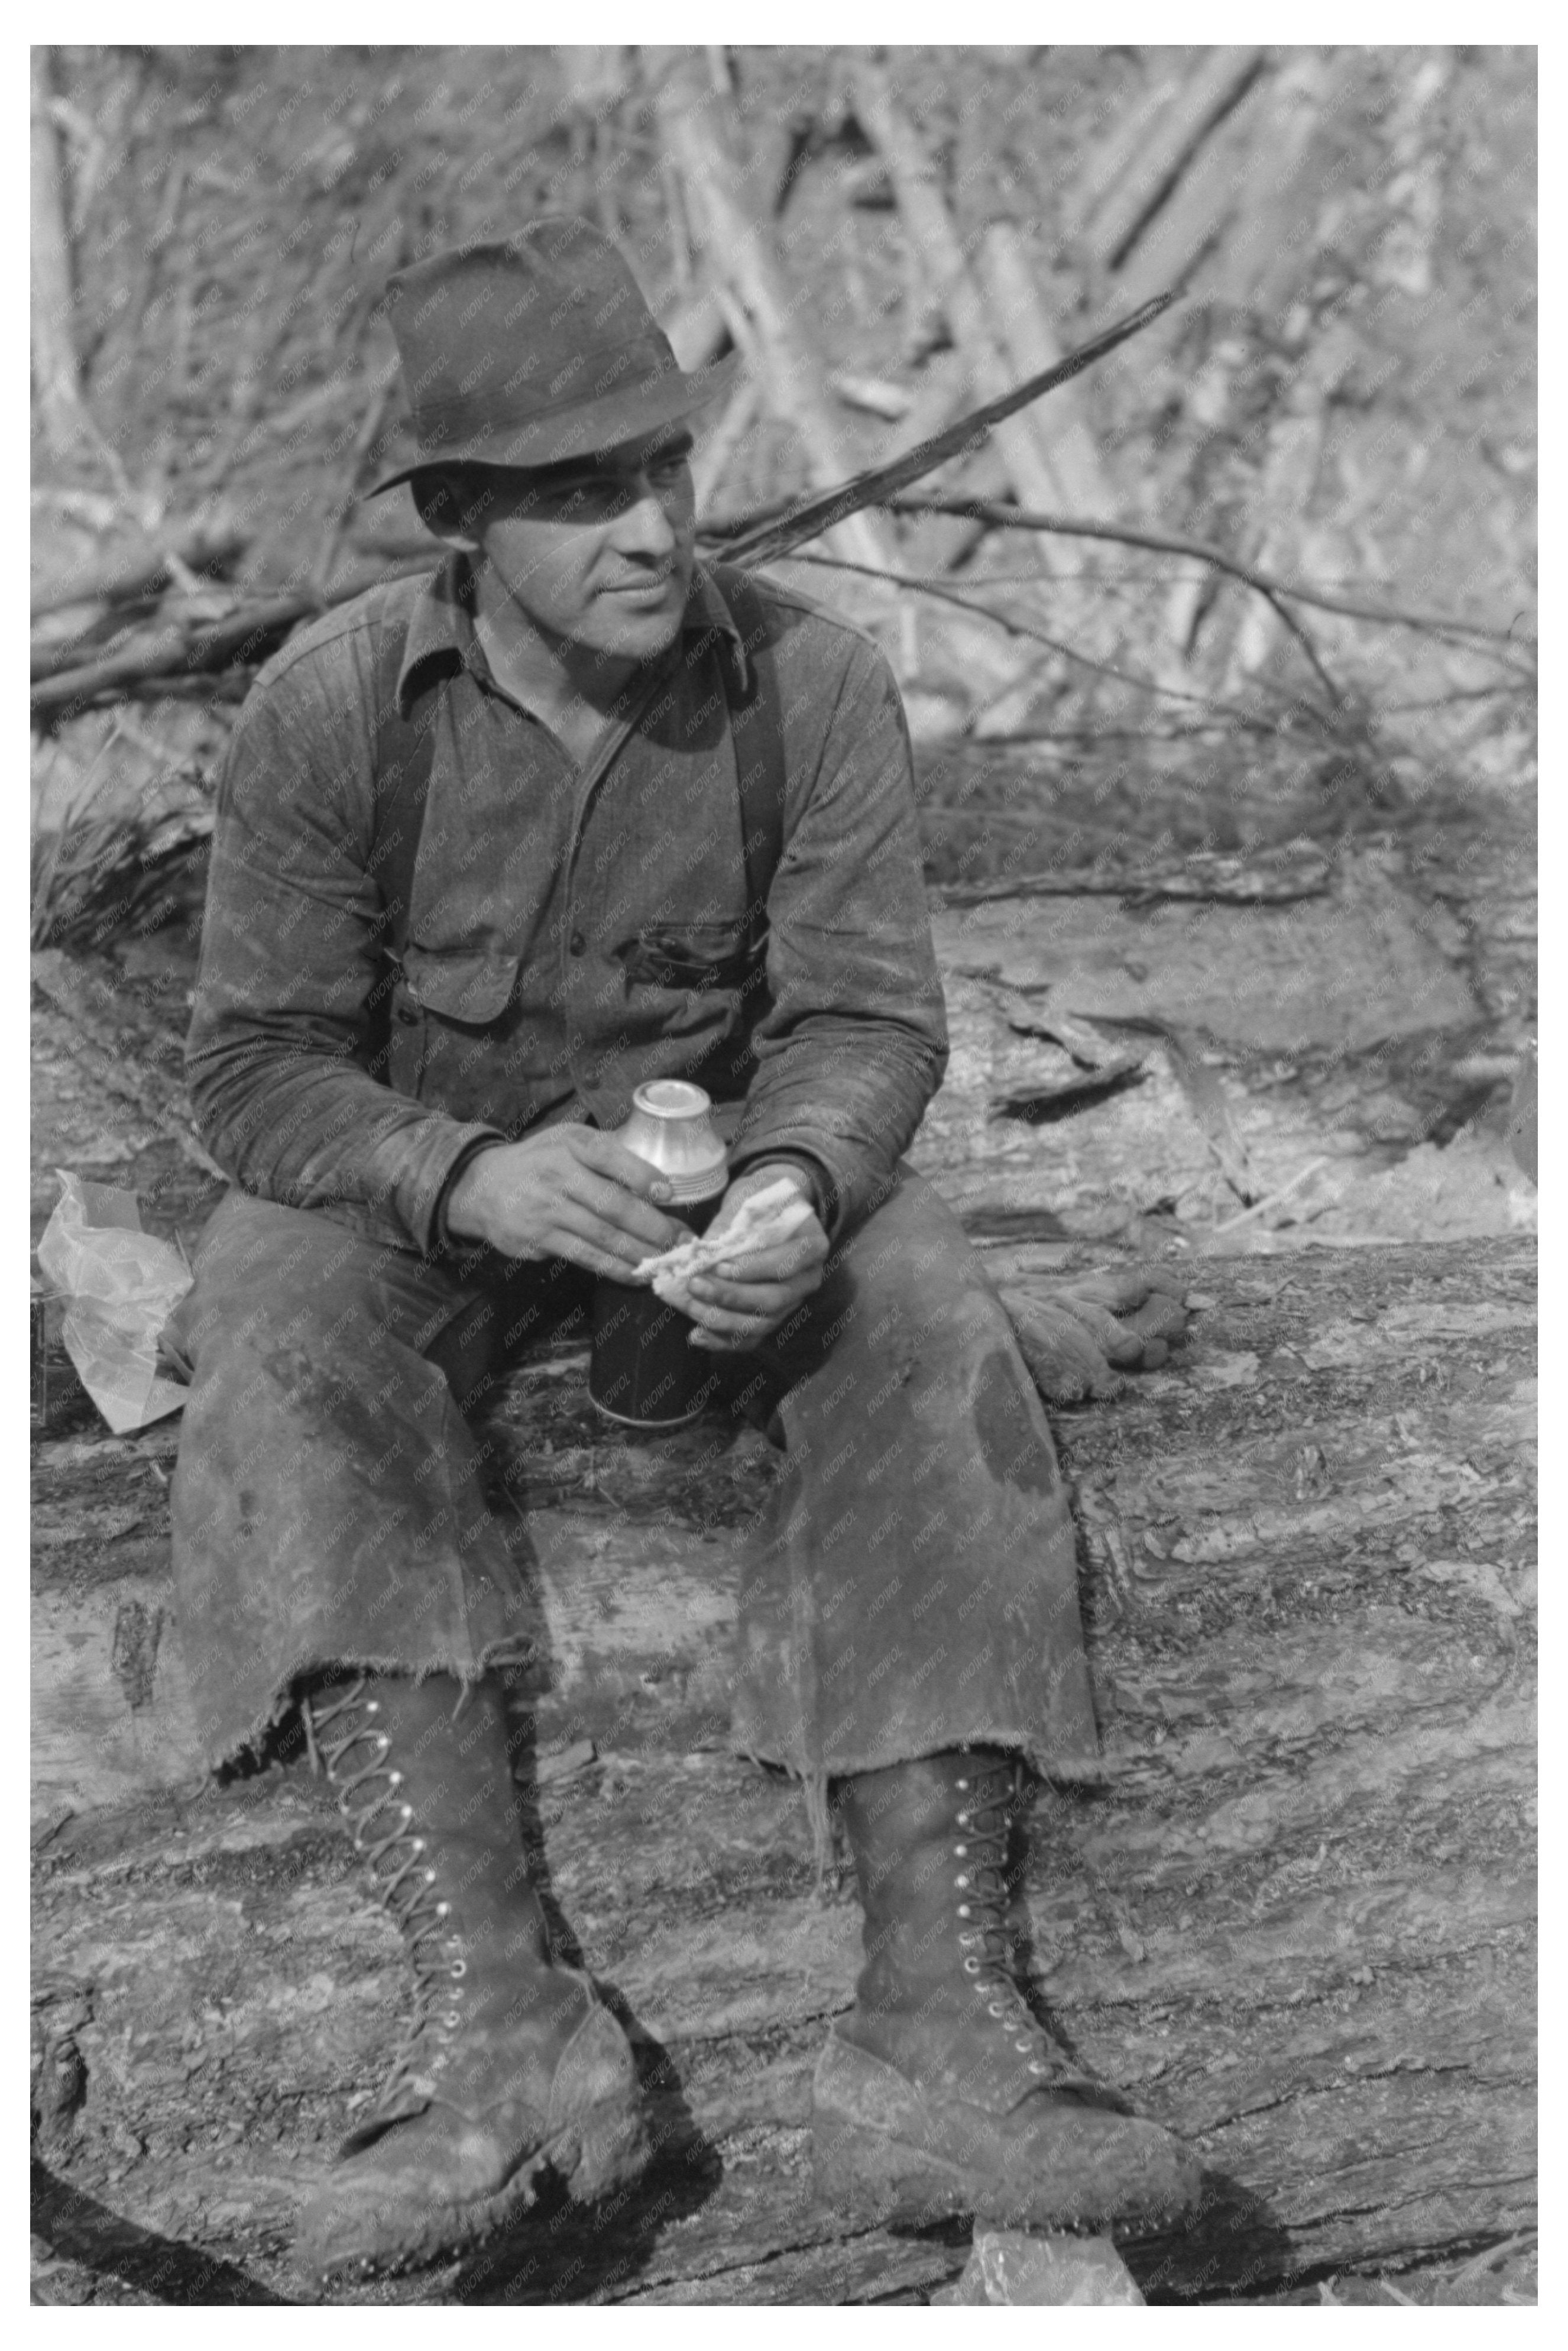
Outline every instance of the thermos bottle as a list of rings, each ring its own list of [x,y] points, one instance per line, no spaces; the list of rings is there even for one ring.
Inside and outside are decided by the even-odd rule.
[[[657,1297],[651,1286],[622,1283],[603,1276],[596,1281],[589,1393],[597,1409],[619,1422],[644,1429],[672,1428],[695,1417],[702,1405],[697,1391],[711,1372],[710,1361],[687,1344],[694,1325],[686,1315]],[[658,1169],[671,1186],[671,1197],[658,1204],[663,1213],[700,1233],[712,1219],[727,1186],[726,1151],[710,1118],[710,1098],[701,1087],[683,1080],[651,1081],[634,1089],[632,1115],[616,1133],[617,1141]]]

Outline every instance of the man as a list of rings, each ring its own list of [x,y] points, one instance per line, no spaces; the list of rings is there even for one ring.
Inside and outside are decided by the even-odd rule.
[[[1166,2133],[1117,2110],[1034,2016],[1014,1973],[1015,1814],[1025,1770],[1070,1773],[1095,1750],[1069,1522],[1045,1419],[1005,1314],[953,1217],[900,1159],[944,1071],[946,1038],[924,895],[906,736],[894,684],[866,640],[774,587],[695,567],[687,421],[719,386],[684,376],[614,248],[583,223],[551,220],[505,242],[434,256],[392,282],[420,456],[400,471],[449,554],[437,576],[362,598],[294,637],[256,682],[225,762],[188,1069],[204,1136],[237,1186],[210,1225],[179,1327],[193,1374],[173,1499],[181,1615],[212,1762],[224,1769],[271,1752],[298,1727],[329,1770],[371,1874],[406,1933],[417,1986],[414,2023],[384,2091],[303,2218],[301,2255],[319,2275],[405,2264],[467,2245],[531,2200],[547,2170],[583,2200],[626,2183],[648,2158],[629,2046],[586,1976],[557,1964],[520,1855],[502,1668],[529,1651],[533,1605],[477,1492],[476,1446],[462,1416],[520,1337],[559,1322],[589,1276],[617,1275],[678,1238],[659,1177],[612,1139],[638,1082],[679,1073],[708,1088],[731,1142],[720,1233],[750,1192],[786,1175],[812,1207],[799,1234],[695,1281],[692,1344],[712,1358],[714,1384],[785,1447],[787,1471],[741,1592],[734,1734],[741,1750],[799,1773],[820,1838],[837,1806],[865,1908],[865,1966],[815,2080],[815,2162],[822,2193],[884,2212],[968,2211],[1028,2226],[1171,2211],[1191,2197],[1195,2167]],[[779,841],[762,881],[749,810],[777,784]]]

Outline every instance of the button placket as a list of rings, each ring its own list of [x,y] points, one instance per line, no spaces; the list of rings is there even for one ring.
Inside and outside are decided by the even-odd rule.
[[[592,911],[580,896],[579,866],[590,811],[595,793],[622,752],[662,679],[657,670],[651,674],[621,719],[606,726],[579,777],[574,792],[565,882],[560,981],[568,1027],[569,1068],[575,1089],[588,1095],[599,1091],[600,1080],[584,1071],[575,1039],[578,1034],[592,1035],[579,1016],[585,1009],[591,987],[591,960],[586,953],[586,940],[593,935]],[[581,937],[584,948],[574,948],[573,942]]]

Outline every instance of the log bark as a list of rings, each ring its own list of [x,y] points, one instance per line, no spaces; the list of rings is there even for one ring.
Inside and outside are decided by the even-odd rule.
[[[1150,2299],[1264,2295],[1325,2270],[1398,2271],[1511,2239],[1531,2222],[1533,1250],[1519,1242],[1297,1258],[1211,1262],[1188,1360],[1057,1420],[1082,1541],[1083,1600],[1104,1743],[1104,1785],[1039,1801],[1028,1886],[1036,1982],[1074,2044],[1145,2110],[1193,2137],[1211,2171],[1211,2201],[1191,2230],[1122,2248]],[[655,1445],[601,1442],[580,1391],[582,1362],[567,1356],[519,1374],[497,1423],[497,1473],[551,1508],[545,1574],[557,1686],[539,1704],[536,1836],[559,1915],[631,2019],[667,2157],[616,2228],[519,2229],[455,2278],[392,2293],[485,2302],[923,2300],[957,2274],[965,2246],[844,2232],[800,2185],[810,2068],[824,2023],[851,1996],[858,1913],[813,1893],[806,1828],[794,1790],[722,1754],[723,1643],[743,1527],[767,1466],[689,1437]],[[41,1780],[37,1948],[44,1988],[86,2085],[50,2147],[66,2252],[91,2242],[90,2215],[164,2250],[164,2282],[215,2260],[265,2298],[293,2194],[382,2064],[402,1962],[314,1787],[277,1779],[192,1806],[124,1764],[120,1793]],[[123,1757],[172,1662],[178,1626],[157,1623],[161,1500],[145,1465],[167,1453],[161,1433],[138,1447],[43,1447],[38,1580],[49,1621],[99,1675],[96,1731],[118,1702]],[[1053,1256],[1013,1244],[988,1253],[1004,1287]],[[46,1646],[38,1712],[58,1726]]]

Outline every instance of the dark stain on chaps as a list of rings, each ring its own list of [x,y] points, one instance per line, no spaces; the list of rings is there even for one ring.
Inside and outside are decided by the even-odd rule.
[[[1058,1490],[1059,1479],[1051,1447],[1041,1442],[1019,1384],[1016,1368],[1000,1347],[993,1347],[983,1359],[977,1383],[974,1409],[974,1424],[987,1468],[998,1482],[1026,1492],[1049,1495]]]

